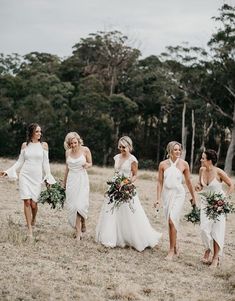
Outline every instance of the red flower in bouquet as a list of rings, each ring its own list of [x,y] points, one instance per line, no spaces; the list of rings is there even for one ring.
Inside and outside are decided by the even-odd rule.
[[[105,194],[109,199],[109,204],[113,204],[112,209],[111,207],[112,213],[115,208],[119,208],[122,204],[127,203],[132,211],[134,212],[134,210],[132,206],[133,200],[134,202],[133,198],[136,194],[136,189],[135,185],[131,182],[131,180],[123,175],[116,173],[112,179],[106,183],[109,185],[108,189]]]
[[[223,193],[219,192],[211,192],[207,193],[200,193],[203,197],[207,204],[205,208],[204,209],[208,218],[214,220],[214,221],[219,220],[220,215],[224,214],[225,215],[229,214],[230,213],[234,213],[235,211],[234,205],[229,202],[230,197],[229,196],[225,196]]]

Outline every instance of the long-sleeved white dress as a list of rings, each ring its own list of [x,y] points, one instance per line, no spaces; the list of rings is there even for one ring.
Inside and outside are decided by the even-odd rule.
[[[54,178],[51,174],[48,156],[48,151],[44,149],[40,142],[34,143],[30,142],[25,148],[21,150],[19,157],[16,163],[10,168],[5,171],[10,179],[16,180],[18,178],[17,171],[20,170],[19,175],[19,191],[21,200],[30,199],[37,203],[41,191],[41,187],[42,183],[46,180],[48,184],[53,184],[56,182]]]
[[[205,208],[207,204],[207,203],[204,199],[204,197],[201,197],[201,201],[200,222],[201,236],[203,244],[204,244],[205,250],[209,250],[207,249],[213,250],[213,240],[215,240],[219,246],[220,247],[219,256],[222,256],[224,244],[225,230],[226,220],[225,215],[220,215],[220,217],[215,221],[211,219],[209,219],[206,215]],[[207,185],[203,182],[203,179],[201,179],[201,183],[203,187],[203,192],[207,193],[214,192],[225,194],[222,188],[222,183],[220,182],[215,178]]]
[[[109,204],[109,198],[105,199],[101,210],[96,230],[96,241],[108,247],[114,247],[118,246],[120,247],[131,246],[139,251],[143,251],[147,247],[153,247],[158,244],[162,234],[153,229],[148,219],[140,202],[138,195],[135,195],[133,199],[132,206],[134,210],[134,214],[130,209],[128,204],[122,204],[119,208],[115,208],[112,213],[111,209],[113,205]],[[131,177],[131,166],[132,162],[138,162],[136,158],[132,155],[120,166],[120,156],[119,154],[114,157],[115,163],[115,171],[127,177]]]
[[[173,163],[171,159],[169,159],[170,165],[164,172],[164,180],[162,193],[163,205],[164,212],[168,223],[169,219],[169,217],[172,221],[177,231],[178,231],[180,218],[185,199],[185,190],[182,183],[183,179],[183,175],[181,171],[176,167],[178,160],[178,159]]]

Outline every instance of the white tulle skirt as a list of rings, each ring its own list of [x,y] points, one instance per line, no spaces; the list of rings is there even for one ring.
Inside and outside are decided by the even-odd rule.
[[[96,229],[96,241],[108,247],[121,247],[130,246],[134,248],[139,251],[143,251],[147,247],[153,247],[158,244],[162,234],[154,230],[150,224],[148,219],[139,200],[138,196],[137,194],[134,198],[133,208],[134,212],[130,209],[128,204],[122,204],[119,208],[115,208],[112,213],[111,209],[112,205],[108,203],[110,199],[105,199],[100,214],[98,222]]]

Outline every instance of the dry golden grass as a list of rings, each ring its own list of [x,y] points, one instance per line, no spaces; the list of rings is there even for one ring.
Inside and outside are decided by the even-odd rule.
[[[152,206],[155,194],[156,178],[155,172],[145,171],[139,171],[139,177],[136,183],[141,202],[152,225],[157,230],[163,232],[163,238],[160,246],[140,253],[130,248],[119,248],[111,249],[103,247],[94,241],[95,229],[104,194],[106,180],[112,176],[113,169],[93,167],[89,172],[91,187],[89,218],[87,222],[87,233],[84,239],[78,244],[72,237],[72,230],[67,223],[66,211],[53,211],[46,205],[40,205],[33,240],[28,240],[26,235],[27,231],[23,211],[23,207],[18,195],[18,183],[0,179],[1,200],[0,205],[0,300],[66,300],[96,301],[109,300],[127,301],[131,300],[152,301],[195,300],[199,301],[226,300],[235,300],[235,279],[234,272],[235,244],[233,231],[235,223],[234,216],[230,216],[227,222],[225,250],[225,255],[221,267],[214,270],[211,270],[200,262],[203,250],[198,225],[194,226],[182,220],[178,239],[180,246],[180,257],[172,262],[164,261],[168,246],[168,238],[166,226],[162,211],[157,219]],[[52,171],[58,178],[63,178],[64,165],[52,164]],[[11,165],[13,161],[5,159],[0,159],[0,170]],[[185,202],[184,213],[188,212],[190,207],[189,202]]]

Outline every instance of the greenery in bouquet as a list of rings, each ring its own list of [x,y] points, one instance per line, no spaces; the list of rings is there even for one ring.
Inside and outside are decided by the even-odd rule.
[[[134,210],[132,206],[133,198],[136,194],[136,189],[135,184],[131,183],[130,179],[126,177],[122,174],[116,173],[112,179],[113,180],[107,181],[108,186],[109,185],[108,189],[105,194],[109,199],[109,204],[113,204],[112,208],[111,209],[112,213],[115,208],[119,208],[122,204],[126,203],[128,204],[130,209],[134,212]]]
[[[196,205],[192,205],[192,210],[187,214],[185,216],[186,221],[191,222],[195,225],[195,224],[200,223],[200,210]]]
[[[39,202],[43,204],[47,203],[48,204],[51,206],[51,209],[62,209],[64,206],[65,201],[66,197],[65,192],[65,188],[62,187],[60,183],[56,182],[55,184],[49,185],[47,186],[46,190],[43,190],[40,195],[39,198],[38,202]]]
[[[218,192],[211,192],[207,193],[200,193],[202,196],[207,205],[204,209],[206,214],[208,218],[214,220],[214,221],[219,220],[219,218],[222,214],[226,215],[230,213],[234,213],[235,211],[234,205],[229,202],[230,197],[226,196],[222,193]]]

